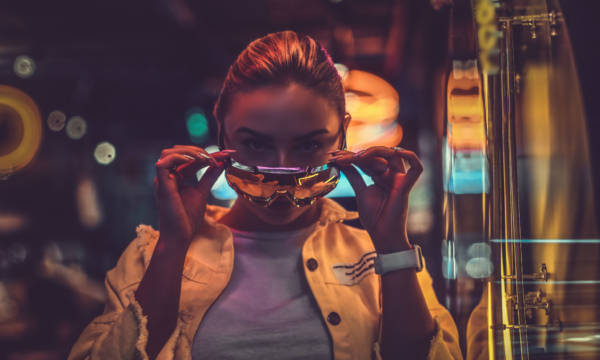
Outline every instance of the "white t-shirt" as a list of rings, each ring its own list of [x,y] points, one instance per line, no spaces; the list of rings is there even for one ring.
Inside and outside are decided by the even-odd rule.
[[[326,325],[323,321],[319,308],[312,295],[304,276],[301,252],[302,245],[307,237],[315,229],[315,225],[293,231],[277,232],[248,232],[231,229],[234,237],[234,267],[230,282],[207,312],[200,325],[194,338],[191,355],[194,360],[211,359],[304,359],[329,360],[333,358],[332,345]]]

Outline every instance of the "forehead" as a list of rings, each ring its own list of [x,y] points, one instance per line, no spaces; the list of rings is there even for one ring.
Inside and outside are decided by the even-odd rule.
[[[296,84],[261,87],[248,92],[238,93],[232,99],[228,113],[225,118],[225,131],[230,134],[240,127],[247,127],[266,134],[283,137],[306,133],[318,129],[325,128],[331,133],[336,133],[341,125],[334,106],[324,97],[304,86]]]

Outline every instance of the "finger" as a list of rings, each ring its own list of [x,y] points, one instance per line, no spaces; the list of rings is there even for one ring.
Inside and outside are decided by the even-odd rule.
[[[355,153],[345,150],[336,150],[329,153],[333,156],[329,159],[329,162],[337,164],[341,166],[347,166],[351,164],[351,160]]]
[[[185,154],[193,157],[197,159],[204,159],[209,161],[212,166],[217,166],[216,162],[213,157],[212,157],[203,149],[198,147],[188,146],[180,146],[176,148],[166,149],[161,152],[161,158],[168,155],[173,154]]]
[[[360,155],[366,153],[366,149],[355,153],[347,151],[342,152],[338,151],[339,155],[333,156],[332,161],[340,166],[347,166],[354,163],[357,166],[366,174],[372,178],[375,183],[389,189],[391,185],[391,179],[388,160],[382,157],[374,156],[368,157],[360,157]]]
[[[186,206],[191,212],[189,215],[191,219],[196,219],[200,222],[202,222],[204,214],[212,186],[224,170],[224,167],[215,168],[210,166],[204,173],[202,177],[193,188],[193,190],[185,192],[183,200],[185,204],[195,204],[192,206]]]
[[[209,168],[205,171],[200,180],[196,186],[197,189],[200,189],[201,193],[207,197],[212,187],[216,181],[223,171],[224,169],[222,166],[217,168]]]
[[[356,196],[363,190],[367,187],[362,177],[358,171],[350,164],[349,166],[339,167],[346,176],[354,191]]]
[[[402,159],[406,159],[410,167],[406,173],[406,180],[410,186],[414,185],[422,173],[424,168],[422,163],[418,157],[414,152],[406,150],[396,151],[396,157]]]
[[[384,158],[375,156],[369,157],[365,156],[357,159],[353,158],[351,161],[355,164],[360,167],[360,169],[368,175],[372,177],[384,175],[388,169],[388,161]]]
[[[354,157],[361,158],[377,156],[385,158],[388,162],[390,166],[390,169],[396,172],[405,173],[406,169],[404,162],[405,159],[411,168],[415,168],[414,170],[419,174],[423,167],[420,161],[414,152],[406,150],[397,150],[392,148],[381,146],[374,146],[362,153],[358,153]]]
[[[156,164],[156,168],[157,176],[160,182],[165,182],[171,179],[175,179],[176,177],[172,172],[172,168],[176,167],[176,174],[189,166],[193,164],[197,167],[203,167],[208,165],[209,161],[205,159],[201,160],[194,159],[194,158],[186,154],[172,154],[164,157],[159,160]],[[183,174],[180,174],[179,178],[183,177]]]
[[[226,161],[233,157],[232,156],[236,154],[238,152],[235,150],[224,150],[217,152],[210,154],[210,156],[214,158],[217,162],[217,163],[221,163],[218,165],[220,166]]]
[[[171,154],[161,158],[157,161],[155,165],[158,173],[163,174],[170,172],[173,167],[176,166],[178,167],[184,164],[187,164],[196,161],[196,158],[190,156],[186,154],[182,154],[174,153],[176,154]],[[209,160],[204,160],[207,165]]]
[[[204,153],[208,155],[208,152],[204,149],[200,147],[191,145],[174,145],[173,147],[169,148],[163,149],[161,153],[165,153],[166,154],[174,152],[181,152],[182,150],[189,151],[196,153],[201,152],[199,153]]]

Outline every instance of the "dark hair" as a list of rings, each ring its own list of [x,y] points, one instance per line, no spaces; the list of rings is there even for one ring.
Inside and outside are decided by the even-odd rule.
[[[230,107],[230,103],[235,94],[253,90],[262,86],[271,85],[286,85],[295,83],[306,86],[327,99],[334,106],[341,120],[345,117],[345,99],[341,79],[327,51],[319,42],[307,35],[298,34],[290,30],[269,34],[253,41],[243,50],[229,69],[213,111],[216,120],[223,125],[223,121]]]

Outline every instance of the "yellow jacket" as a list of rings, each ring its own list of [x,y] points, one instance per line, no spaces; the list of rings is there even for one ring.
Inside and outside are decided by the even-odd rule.
[[[374,246],[367,232],[340,222],[358,218],[358,212],[346,210],[333,200],[324,197],[316,230],[308,236],[302,248],[302,256],[306,278],[331,335],[335,359],[380,359],[381,313],[381,280],[372,267]],[[115,267],[107,272],[105,282],[108,298],[103,314],[94,319],[84,330],[72,349],[68,359],[149,359],[146,350],[147,334],[146,317],[133,295],[150,261],[159,232],[148,225],[141,224],[136,228],[137,236],[122,254]],[[229,209],[208,204],[205,217],[210,229],[194,238],[186,255],[183,272],[178,322],[174,331],[158,355],[157,359],[191,359],[191,348],[196,331],[205,313],[228,283],[233,269],[234,254],[233,237],[228,227],[217,222]],[[462,359],[456,326],[450,314],[438,301],[433,290],[431,276],[424,270],[417,275],[436,325],[436,334],[431,342],[428,359]],[[354,279],[347,276],[335,265],[348,265],[360,270],[369,269]]]

